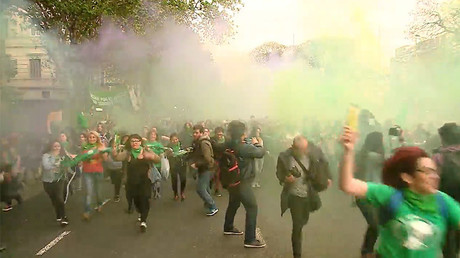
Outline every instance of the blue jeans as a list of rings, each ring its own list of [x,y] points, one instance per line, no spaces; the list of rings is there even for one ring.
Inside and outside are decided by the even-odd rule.
[[[214,201],[209,192],[210,186],[210,182],[212,175],[211,171],[206,171],[204,172],[198,173],[197,189],[196,190],[201,199],[205,202],[206,207],[207,207],[211,210],[216,208],[215,202]]]
[[[245,243],[250,243],[256,239],[256,229],[258,208],[256,199],[253,191],[251,187],[250,182],[243,181],[237,186],[228,188],[229,196],[229,201],[225,217],[224,231],[228,230],[232,230],[234,226],[234,216],[242,203],[246,211],[245,230]]]
[[[89,213],[90,211],[91,213],[91,208],[92,196],[95,194],[97,206],[102,205],[101,190],[101,183],[103,180],[103,173],[83,173],[86,188],[85,205],[85,212]]]

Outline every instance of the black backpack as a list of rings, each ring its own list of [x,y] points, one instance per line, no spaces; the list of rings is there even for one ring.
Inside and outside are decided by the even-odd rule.
[[[226,189],[237,186],[241,183],[241,179],[240,170],[238,164],[238,159],[234,151],[230,149],[226,149],[220,156],[219,160],[218,160],[220,172],[220,178],[222,186]]]

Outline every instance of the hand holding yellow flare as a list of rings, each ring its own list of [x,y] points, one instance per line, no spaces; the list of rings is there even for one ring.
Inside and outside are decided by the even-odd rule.
[[[350,105],[347,116],[346,123],[346,124],[353,132],[357,132],[358,128],[358,118],[360,110],[356,105]]]

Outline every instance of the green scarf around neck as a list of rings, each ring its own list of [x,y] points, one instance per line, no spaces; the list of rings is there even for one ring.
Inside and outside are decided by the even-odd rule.
[[[97,147],[97,144],[92,144],[86,143],[83,147],[84,150],[89,150]]]
[[[435,194],[424,195],[417,193],[414,192],[409,189],[404,189],[403,192],[404,197],[407,202],[417,208],[424,212],[429,213],[438,213],[438,208]]]
[[[142,148],[138,148],[140,149],[133,149],[132,148],[131,153],[136,160],[140,154],[142,150]]]
[[[171,145],[171,149],[172,149],[174,153],[178,153],[179,152],[181,148],[180,143],[176,143],[178,144]]]

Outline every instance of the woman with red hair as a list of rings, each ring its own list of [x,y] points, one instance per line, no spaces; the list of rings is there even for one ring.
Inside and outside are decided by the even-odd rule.
[[[460,228],[460,207],[458,203],[446,194],[438,191],[439,175],[435,164],[425,151],[417,147],[403,147],[396,150],[393,156],[385,162],[382,173],[382,184],[367,182],[354,178],[355,163],[354,158],[354,150],[356,139],[356,135],[350,128],[346,127],[341,139],[344,148],[344,152],[339,177],[339,182],[341,190],[348,194],[364,199],[371,205],[380,209],[379,220],[380,225],[379,236],[380,240],[376,255],[383,258],[392,257],[439,257],[448,227]]]

